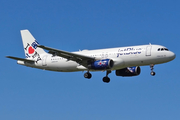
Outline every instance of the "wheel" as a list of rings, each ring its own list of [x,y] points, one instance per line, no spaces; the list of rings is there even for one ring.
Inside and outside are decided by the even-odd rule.
[[[153,76],[155,76],[156,73],[152,71],[150,74]]]
[[[91,73],[87,72],[84,74],[84,77],[90,79],[92,77]]]
[[[103,82],[108,83],[110,82],[110,78],[108,77],[104,77],[103,80]]]

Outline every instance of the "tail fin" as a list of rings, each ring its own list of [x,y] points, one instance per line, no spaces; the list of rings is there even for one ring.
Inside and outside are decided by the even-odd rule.
[[[21,34],[23,45],[26,58],[32,59],[36,59],[40,58],[41,54],[46,54],[46,52],[41,48],[37,47],[39,44],[28,30],[21,30],[21,32],[20,30]]]

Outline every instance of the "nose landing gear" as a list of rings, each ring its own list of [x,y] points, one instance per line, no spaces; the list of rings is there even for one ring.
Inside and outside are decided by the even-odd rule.
[[[153,76],[155,76],[156,73],[153,71],[154,67],[154,64],[152,64],[150,65],[151,71],[150,75],[151,74]]]

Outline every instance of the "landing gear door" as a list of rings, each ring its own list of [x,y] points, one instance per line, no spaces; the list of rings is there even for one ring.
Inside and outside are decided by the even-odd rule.
[[[44,57],[43,55],[42,62],[42,66],[47,66],[46,59],[47,59],[47,55],[45,55]]]
[[[146,47],[146,56],[151,56],[151,52],[152,46],[150,45]]]

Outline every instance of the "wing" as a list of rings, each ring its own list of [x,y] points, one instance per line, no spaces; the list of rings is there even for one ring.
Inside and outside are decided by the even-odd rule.
[[[77,62],[77,63],[82,65],[86,67],[88,67],[88,64],[95,60],[95,58],[93,57],[83,55],[75,53],[73,53],[69,52],[56,49],[48,47],[41,45],[37,46],[43,49],[50,51],[48,52],[54,55],[55,55],[68,59],[66,60],[71,60]]]

